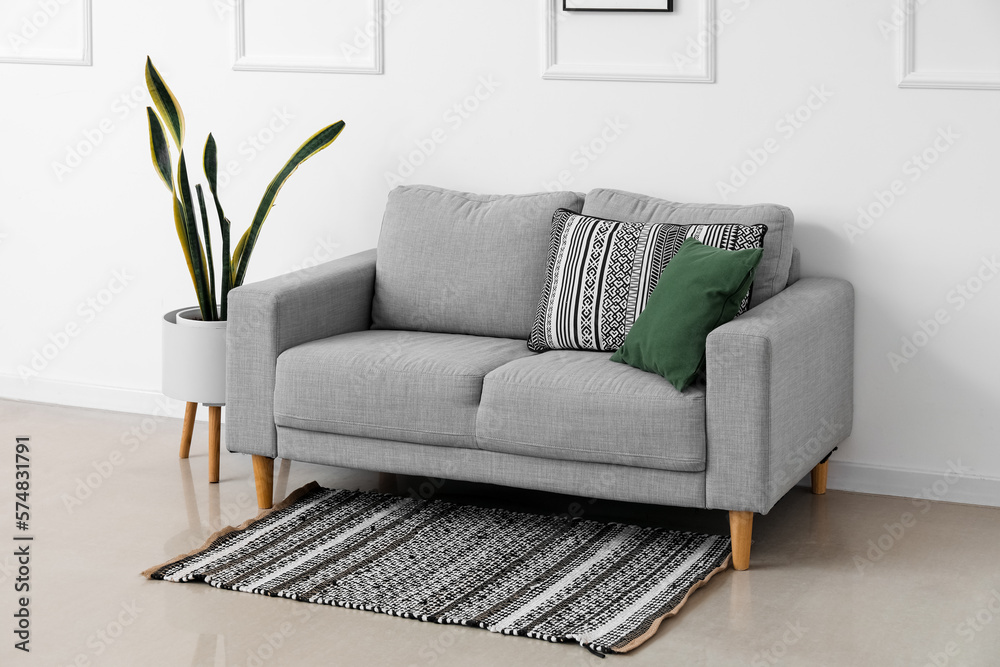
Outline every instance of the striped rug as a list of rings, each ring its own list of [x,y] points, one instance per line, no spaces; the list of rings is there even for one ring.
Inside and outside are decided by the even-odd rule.
[[[531,514],[365,492],[324,489],[314,482],[295,492],[281,504],[238,527],[219,531],[200,549],[142,573],[148,578],[177,582],[202,582],[221,588],[378,612],[425,621],[480,627],[495,632],[559,642],[576,642],[597,654],[628,652],[652,636],[663,619],[676,614],[693,591],[730,563],[730,541],[724,537]]]

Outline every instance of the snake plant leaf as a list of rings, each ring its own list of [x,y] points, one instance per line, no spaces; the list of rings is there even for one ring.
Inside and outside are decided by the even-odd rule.
[[[187,235],[185,221],[185,216],[180,202],[175,195],[173,199],[173,208],[176,232],[180,241],[187,265],[194,286],[197,290],[197,281],[195,277],[193,266],[190,255]]]
[[[239,286],[241,283],[236,282],[238,266],[240,262],[248,240],[251,230],[249,227],[241,237],[233,253],[232,261],[233,267],[232,279],[233,287]]]
[[[277,194],[291,174],[306,160],[331,144],[340,134],[346,125],[343,121],[339,121],[313,134],[293,155],[269,184],[259,205],[247,234],[241,239],[242,251],[239,255],[239,263],[233,287],[242,285],[252,251],[261,228],[275,201]]]
[[[218,196],[217,187],[217,148],[214,136],[210,133],[207,139],[204,151],[203,160],[204,171],[209,182],[209,188],[213,198],[220,226],[222,241],[222,266],[221,305],[220,320],[227,320],[228,314],[228,294],[231,289],[233,276],[232,259],[230,255],[230,235],[231,223],[225,215]],[[215,283],[213,274],[212,280],[213,288]]]
[[[218,320],[218,314],[215,290],[215,280],[214,261],[211,246],[211,236],[209,228],[208,214],[204,196],[203,189],[201,184],[196,184],[196,190],[202,222],[203,235],[209,275],[208,287],[209,287],[210,308],[212,312],[212,320]]]
[[[217,177],[218,173],[217,156],[217,148],[215,140],[211,132],[207,138],[204,150],[203,161],[204,171],[208,180],[210,191],[216,194],[217,188]]]
[[[169,149],[161,122],[151,107],[147,107],[147,111],[149,126],[151,154],[153,162],[161,179],[172,193],[174,189],[173,183]]]
[[[217,196],[213,193],[219,215],[220,224],[222,235],[222,282],[221,307],[220,320],[228,320],[228,295],[232,285],[232,260],[230,254],[230,231],[231,225],[228,219],[225,218],[218,200]]]
[[[210,294],[205,275],[205,257],[198,232],[195,210],[189,183],[184,151],[181,149],[178,170],[178,181],[188,243],[188,249],[193,268],[195,286],[203,321],[211,321]]]
[[[158,111],[167,124],[178,149],[182,148],[184,140],[185,128],[184,116],[179,103],[154,66],[151,60],[147,55],[145,75],[148,90]]]

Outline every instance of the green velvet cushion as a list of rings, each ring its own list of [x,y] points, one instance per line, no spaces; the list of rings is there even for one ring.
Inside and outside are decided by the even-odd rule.
[[[751,285],[763,251],[759,248],[735,251],[725,250],[705,245],[689,237],[666,266],[644,309],[632,326],[623,343],[610,360],[662,375],[681,391],[691,383],[704,362],[707,334],[734,318]]]

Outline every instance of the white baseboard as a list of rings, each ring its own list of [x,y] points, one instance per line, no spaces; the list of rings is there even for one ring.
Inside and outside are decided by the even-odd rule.
[[[892,468],[832,460],[829,465],[828,488],[836,490],[988,506],[1000,507],[1000,479],[971,476],[961,468],[959,460],[953,469],[932,472]],[[38,378],[26,383],[17,376],[0,373],[0,398],[105,410],[183,418],[185,403],[166,398],[157,391],[118,388]],[[198,410],[199,420],[207,420],[207,410]],[[808,475],[799,485],[809,485]]]
[[[874,494],[996,507],[1000,507],[1000,479],[973,476],[962,470],[961,461],[955,461],[953,467],[939,472],[932,472],[892,468],[831,460],[829,464],[828,489]],[[810,485],[810,479],[807,475],[799,485]]]
[[[147,390],[121,388],[41,378],[34,378],[27,382],[13,374],[0,374],[0,398],[31,402],[52,404],[130,413],[183,418],[185,403],[163,396],[160,392]],[[197,414],[198,420],[207,421],[209,411],[201,408]],[[221,421],[225,422],[225,412],[223,408]]]

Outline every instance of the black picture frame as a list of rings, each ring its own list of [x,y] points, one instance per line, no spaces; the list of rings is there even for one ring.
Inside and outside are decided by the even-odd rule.
[[[562,5],[563,11],[592,12],[632,12],[655,13],[660,13],[673,12],[673,0],[667,0],[667,7],[663,9],[633,8],[572,8],[567,6],[568,0],[563,0]]]

